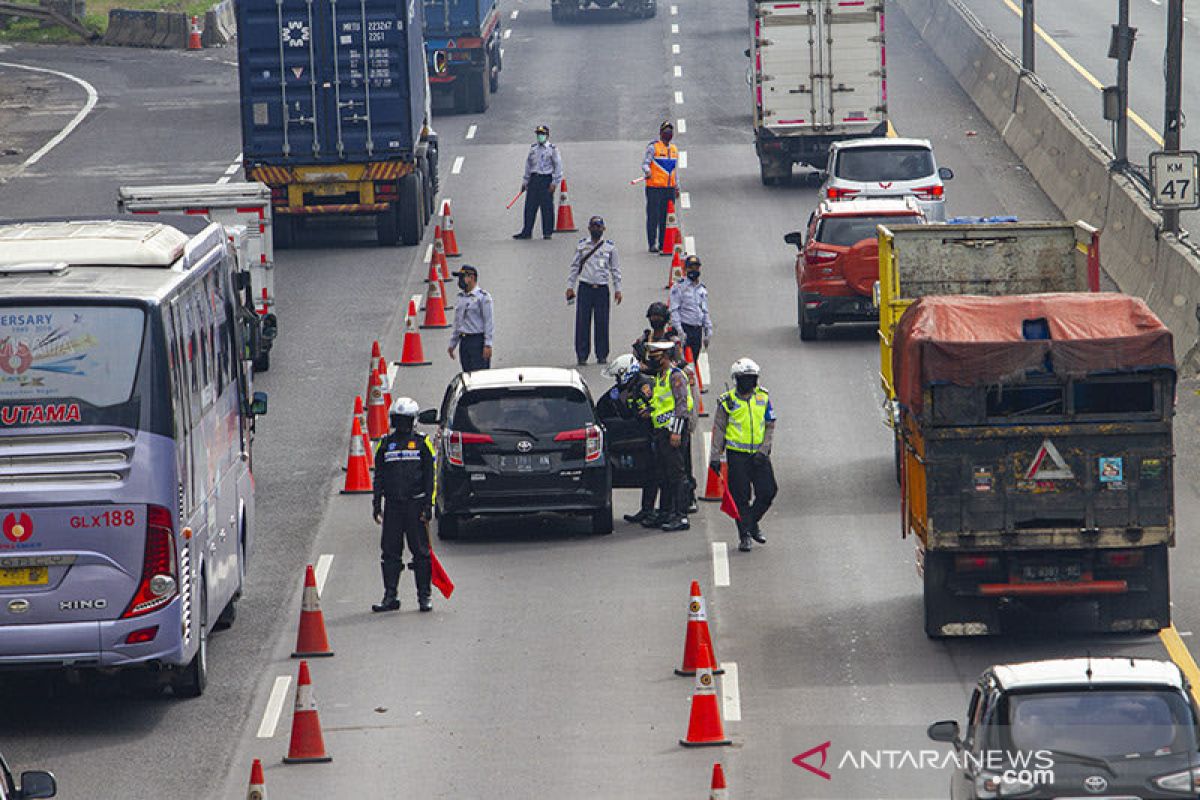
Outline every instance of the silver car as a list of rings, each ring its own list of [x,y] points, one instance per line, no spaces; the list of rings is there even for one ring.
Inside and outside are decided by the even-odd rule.
[[[833,201],[911,196],[916,197],[928,221],[945,221],[944,182],[953,178],[952,169],[937,167],[932,147],[928,140],[920,139],[878,137],[840,141],[831,145],[827,167],[827,176],[822,188],[821,197]]]

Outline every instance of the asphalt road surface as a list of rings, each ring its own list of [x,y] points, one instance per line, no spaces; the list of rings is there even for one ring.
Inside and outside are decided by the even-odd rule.
[[[269,372],[255,382],[271,394],[271,412],[260,424],[255,458],[260,527],[250,569],[250,589],[235,627],[212,639],[210,690],[197,701],[130,698],[113,682],[26,681],[0,683],[0,749],[19,768],[52,768],[65,798],[242,798],[252,758],[263,758],[271,797],[686,798],[704,796],[713,760],[725,762],[733,798],[944,797],[949,775],[940,770],[855,770],[836,763],[849,749],[930,748],[923,729],[933,720],[962,716],[974,677],[990,663],[1092,652],[1167,657],[1159,637],[1081,635],[1076,619],[1018,621],[1019,636],[933,643],[924,637],[912,544],[900,539],[890,437],[881,417],[875,332],[869,325],[827,329],[816,343],[797,340],[793,250],[781,236],[802,226],[817,199],[812,186],[761,187],[749,129],[745,9],[713,0],[660,5],[658,18],[633,22],[601,11],[572,26],[552,25],[547,2],[504,4],[505,48],[501,90],[487,114],[440,117],[443,196],[452,198],[459,244],[497,304],[496,366],[573,365],[572,313],[562,297],[574,236],[514,243],[520,207],[507,211],[535,125],[547,123],[565,158],[576,221],[600,212],[624,257],[625,303],[613,311],[614,356],[641,331],[646,304],[662,297],[666,260],[644,253],[642,193],[629,184],[661,119],[674,119],[688,165],[681,173],[684,233],[702,259],[717,329],[711,352],[715,401],[729,363],[746,354],[760,363],[779,416],[774,461],[782,492],[763,525],[770,543],[738,554],[732,524],[706,503],[686,533],[651,532],[619,522],[613,536],[596,538],[563,520],[476,526],[464,540],[434,544],[459,588],[430,615],[417,615],[410,577],[402,576],[402,612],[380,617],[368,609],[379,598],[377,536],[366,497],[339,497],[351,402],[362,388],[371,339],[382,338],[389,360],[399,355],[401,308],[423,285],[425,247],[379,250],[369,229],[337,228],[309,232],[301,248],[278,254],[277,299],[282,329]],[[240,150],[232,55],[18,46],[0,60],[63,70],[90,82],[99,97],[95,109],[63,143],[0,188],[2,216],[109,212],[119,183],[220,179]],[[947,187],[951,213],[1053,218],[1055,210],[899,14],[892,14],[888,47],[890,109],[900,134],[929,137],[956,177]],[[270,714],[273,687],[296,674],[292,651],[304,563],[326,564],[322,604],[336,656],[311,663],[331,765],[284,766],[292,692],[278,718]],[[692,682],[671,673],[680,658],[689,582],[704,587],[718,656],[728,669],[720,687],[732,748],[682,749]],[[1192,484],[1178,480],[1179,545],[1173,555],[1176,621],[1182,635],[1194,630],[1197,555],[1190,528],[1200,504]],[[445,331],[424,331],[424,348],[434,365],[400,370],[395,391],[435,406],[456,366],[445,357]],[[1181,383],[1177,476],[1197,470],[1195,381]],[[829,782],[791,759],[831,741]],[[582,369],[597,394],[606,385],[597,366]],[[634,510],[637,493],[620,492],[617,512]],[[56,90],[82,104],[86,94],[72,83]],[[728,561],[715,560],[713,545],[724,543]]]

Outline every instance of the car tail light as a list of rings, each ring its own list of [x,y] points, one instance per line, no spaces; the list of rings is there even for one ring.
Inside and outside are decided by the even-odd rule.
[[[993,570],[999,567],[999,558],[996,556],[974,555],[960,555],[955,557],[955,570],[958,572],[986,571]]]
[[[137,590],[121,618],[130,618],[147,614],[168,604],[178,593],[173,524],[171,512],[161,506],[149,505],[147,509],[147,518],[143,567]]]
[[[151,627],[136,630],[127,635],[125,640],[125,644],[141,644],[149,642],[155,639],[159,628],[160,627],[156,625]]]
[[[831,251],[819,249],[812,249],[806,255],[806,260],[809,265],[818,265],[831,263],[837,259],[840,254],[836,251]]]
[[[942,199],[944,192],[944,185],[934,185],[918,187],[913,190],[917,197],[922,200],[937,200]]]
[[[448,431],[447,460],[451,465],[462,466],[464,462],[463,455],[463,446],[473,444],[486,444],[494,442],[493,437],[486,434]]]
[[[1144,562],[1144,553],[1138,550],[1118,550],[1105,552],[1102,557],[1103,563],[1110,567],[1124,569],[1128,569],[1141,567]]]
[[[833,200],[839,200],[848,199],[859,193],[859,190],[846,188],[831,187],[827,189],[827,198]]]
[[[599,459],[602,452],[602,431],[598,426],[590,424],[583,428],[560,432],[555,436],[554,441],[586,441],[586,450],[585,461],[593,461]]]

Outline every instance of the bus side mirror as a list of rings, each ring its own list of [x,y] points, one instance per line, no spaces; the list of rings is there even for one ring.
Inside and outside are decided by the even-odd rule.
[[[250,407],[250,413],[254,416],[264,415],[268,413],[268,397],[267,392],[257,391],[253,393],[252,400]]]
[[[419,412],[417,419],[419,423],[427,425],[434,425],[438,424],[438,413],[436,409],[427,409]]]
[[[56,780],[51,773],[44,771],[27,771],[21,774],[21,787],[17,796],[29,800],[36,798],[54,798],[57,793]]]

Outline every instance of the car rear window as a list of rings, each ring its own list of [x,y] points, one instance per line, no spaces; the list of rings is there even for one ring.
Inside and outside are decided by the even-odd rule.
[[[845,149],[838,154],[835,176],[842,179],[862,182],[903,181],[914,180],[930,176],[935,172],[932,151],[927,148],[884,146]]]
[[[1137,755],[1148,756],[1187,752],[1195,748],[1192,715],[1183,696],[1173,691],[1128,689],[1051,692],[1009,697],[1008,723],[1012,745],[1021,751],[1053,750],[1107,759]]]
[[[824,244],[849,247],[861,240],[876,237],[876,227],[880,224],[912,224],[921,221],[917,215],[880,215],[878,216],[848,217],[826,217],[820,223],[815,235],[816,241]]]
[[[492,433],[506,431],[532,435],[538,437],[581,428],[595,421],[593,408],[584,392],[572,387],[533,387],[526,389],[496,388],[469,392],[460,400],[455,411],[452,428],[464,432]]]

